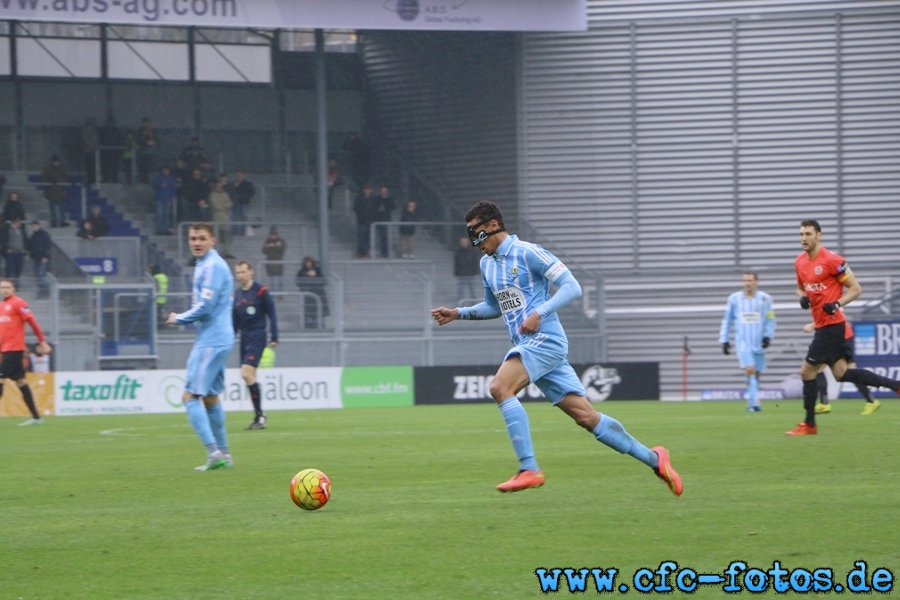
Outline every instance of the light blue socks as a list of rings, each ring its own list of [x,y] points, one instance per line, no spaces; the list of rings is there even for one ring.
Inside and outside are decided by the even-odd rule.
[[[210,453],[214,452],[217,448],[215,438],[211,427],[210,420],[204,405],[200,399],[193,398],[184,402],[188,419],[192,427]]]
[[[651,467],[656,469],[658,462],[658,456],[651,450],[639,442],[625,430],[621,423],[609,416],[601,414],[600,421],[593,431],[596,439],[606,445],[621,453],[630,455]]]
[[[224,410],[221,402],[217,402],[213,407],[206,407],[209,423],[218,448],[223,452],[227,454],[229,450],[225,425],[226,420]]]
[[[508,434],[515,453],[520,463],[520,469],[525,469],[535,471],[539,470],[534,454],[530,432],[528,416],[518,399],[514,396],[499,403],[498,406],[506,424]]]
[[[747,395],[748,397],[747,402],[748,408],[756,405],[760,402],[758,401],[759,381],[757,375],[747,376]]]

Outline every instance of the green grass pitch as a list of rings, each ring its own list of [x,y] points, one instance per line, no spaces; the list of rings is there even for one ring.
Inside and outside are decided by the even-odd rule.
[[[861,401],[843,400],[819,419],[820,435],[796,439],[783,434],[802,417],[799,401],[767,402],[761,414],[747,414],[742,403],[610,402],[596,406],[620,420],[643,444],[667,446],[685,484],[684,496],[675,498],[647,467],[600,444],[559,411],[543,403],[527,404],[536,451],[548,479],[545,487],[504,496],[493,487],[513,474],[517,466],[499,412],[490,405],[272,412],[267,431],[244,431],[250,414],[227,415],[235,469],[195,473],[206,455],[183,415],[49,418],[44,426],[19,428],[20,419],[0,419],[1,599],[252,599],[261,598],[380,599],[539,598],[538,568],[616,568],[628,585],[635,570],[669,560],[702,573],[720,573],[735,559],[766,571],[776,559],[788,568],[832,568],[838,581],[861,559],[900,575],[900,441],[900,403],[887,400],[874,416],[860,417]],[[334,488],[330,503],[315,513],[293,506],[287,489],[292,476],[304,467],[318,467],[330,476]],[[727,595],[717,587],[699,589],[691,598],[721,598]],[[633,590],[604,596],[644,597]],[[569,596],[563,577],[559,597]],[[589,584],[587,596],[598,596]]]

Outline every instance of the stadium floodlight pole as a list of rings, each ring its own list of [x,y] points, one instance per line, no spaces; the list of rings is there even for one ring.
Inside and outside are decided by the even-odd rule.
[[[316,178],[318,194],[319,250],[319,260],[324,276],[328,276],[330,272],[330,265],[328,247],[329,235],[327,169],[327,134],[326,107],[325,54],[324,33],[322,29],[315,29],[315,67],[314,71],[317,115],[317,141]]]

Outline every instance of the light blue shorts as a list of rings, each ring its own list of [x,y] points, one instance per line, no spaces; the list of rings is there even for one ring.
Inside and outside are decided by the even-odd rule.
[[[185,389],[189,393],[201,396],[218,395],[224,390],[224,373],[227,359],[233,344],[221,346],[194,347],[187,362]]]
[[[749,366],[753,366],[757,372],[761,373],[766,371],[765,353],[761,352],[759,353],[755,353],[747,351],[742,351],[737,353],[741,368],[745,369]]]
[[[535,384],[544,394],[553,405],[558,404],[567,394],[585,395],[585,388],[572,367],[566,358],[568,348],[564,341],[548,337],[541,334],[535,334],[522,343],[510,349],[504,358],[504,362],[512,356],[519,356],[529,377],[530,382]]]

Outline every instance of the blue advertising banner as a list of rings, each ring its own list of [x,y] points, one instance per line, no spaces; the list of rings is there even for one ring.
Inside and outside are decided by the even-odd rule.
[[[117,259],[113,257],[77,257],[73,259],[85,273],[89,275],[101,275],[106,276],[116,275],[118,272]]]
[[[854,350],[858,366],[874,372],[879,375],[893,379],[900,379],[900,322],[891,321],[853,322],[855,348]],[[841,397],[861,398],[861,395],[853,384],[843,383],[841,387]],[[880,388],[872,391],[875,397],[897,397],[893,391]]]

